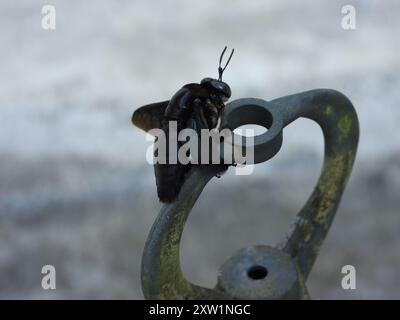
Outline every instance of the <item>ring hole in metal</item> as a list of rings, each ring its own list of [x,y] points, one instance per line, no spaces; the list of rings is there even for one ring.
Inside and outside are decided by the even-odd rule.
[[[251,125],[264,128],[264,133],[254,135],[254,137],[261,137],[265,135],[271,127],[273,122],[273,117],[271,112],[265,108],[259,105],[254,104],[250,104],[243,108],[236,108],[231,111],[227,116],[227,120],[229,124],[230,128],[234,133],[234,134],[239,136],[246,137],[246,135],[241,135],[236,133],[240,129],[245,129]]]
[[[222,124],[221,129],[229,128],[233,133],[232,138],[225,140],[221,146],[224,150],[226,144],[234,150],[235,154],[240,154],[245,155],[249,154],[248,152],[254,153],[254,159],[248,159],[246,156],[246,164],[254,164],[263,162],[273,157],[280,149],[282,142],[282,131],[283,125],[282,116],[275,110],[273,105],[267,101],[261,99],[249,98],[243,98],[231,102],[226,105],[225,112],[225,116]],[[253,136],[239,135],[235,133],[235,129],[239,128],[247,125],[256,125],[265,128],[265,132],[261,134]],[[224,153],[220,157],[225,158]]]
[[[235,134],[240,135],[247,137],[254,137],[259,136],[267,132],[268,130],[266,127],[255,124],[246,124],[248,125],[243,125],[233,130],[234,135]]]
[[[295,295],[298,289],[299,277],[295,265],[288,254],[273,247],[260,245],[243,248],[234,253],[220,268],[218,279],[218,287],[229,296],[235,299],[282,299],[289,298]]]
[[[263,266],[259,265],[255,265],[255,266],[250,267],[247,272],[248,277],[254,280],[258,280],[263,279],[268,276],[268,269]]]

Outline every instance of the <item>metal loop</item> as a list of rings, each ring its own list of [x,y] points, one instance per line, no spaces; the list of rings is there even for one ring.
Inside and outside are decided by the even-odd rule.
[[[323,130],[325,149],[323,169],[314,190],[303,208],[299,213],[286,241],[275,248],[267,246],[254,246],[240,250],[225,262],[220,271],[217,286],[213,289],[204,288],[190,283],[182,274],[179,255],[179,246],[185,222],[198,197],[210,179],[227,167],[222,165],[206,165],[196,166],[189,174],[176,201],[163,206],[150,232],[144,250],[142,262],[142,287],[146,299],[301,299],[308,298],[305,282],[336,213],[341,196],[351,172],[357,149],[359,130],[357,115],[350,101],[340,92],[327,89],[317,89],[277,99],[269,102],[259,99],[240,99],[227,104],[223,127],[233,129],[246,124],[257,124],[267,127],[268,131],[254,140],[254,164],[266,161],[274,156],[281,148],[283,128],[301,116],[316,121]]]

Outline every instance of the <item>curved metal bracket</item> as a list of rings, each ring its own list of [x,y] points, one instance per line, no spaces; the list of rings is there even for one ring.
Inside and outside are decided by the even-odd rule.
[[[181,237],[186,220],[200,193],[211,178],[227,168],[223,165],[202,165],[194,167],[189,174],[176,201],[163,206],[150,232],[144,250],[142,262],[142,286],[145,298],[150,299],[299,299],[308,298],[305,282],[309,274],[335,215],[344,189],[351,172],[356,153],[359,134],[359,126],[356,113],[350,101],[340,92],[327,89],[318,89],[283,97],[269,102],[259,99],[240,99],[227,104],[223,123],[223,127],[233,129],[246,124],[258,124],[270,129],[254,139],[254,163],[260,163],[273,157],[281,148],[283,128],[300,117],[312,119],[320,125],[324,135],[325,149],[323,168],[314,190],[303,208],[299,213],[286,241],[277,247],[261,246],[254,246],[240,250],[225,262],[220,269],[217,286],[213,289],[204,288],[191,283],[183,276],[180,263],[179,250]]]

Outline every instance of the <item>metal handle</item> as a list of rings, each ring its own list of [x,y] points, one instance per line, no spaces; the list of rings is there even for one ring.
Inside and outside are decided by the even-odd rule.
[[[325,143],[325,152],[323,168],[315,189],[298,215],[286,241],[277,247],[261,246],[254,246],[240,250],[227,260],[220,269],[217,286],[213,289],[204,288],[193,284],[186,280],[181,271],[179,252],[179,247],[184,225],[191,210],[203,189],[210,179],[227,167],[220,165],[201,165],[193,168],[184,184],[176,201],[163,206],[150,232],[144,250],[142,262],[142,286],[145,298],[150,299],[299,299],[308,298],[305,282],[333,220],[342,194],[351,172],[357,149],[359,130],[357,115],[350,101],[342,94],[334,90],[318,89],[280,98],[269,102],[259,99],[240,99],[227,104],[223,126],[232,129],[247,124],[258,124],[270,128],[267,132],[254,139],[254,163],[260,163],[273,157],[281,148],[283,128],[301,116],[316,121],[322,129]]]

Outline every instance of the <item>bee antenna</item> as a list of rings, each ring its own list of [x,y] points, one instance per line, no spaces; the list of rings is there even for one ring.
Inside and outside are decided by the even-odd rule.
[[[234,52],[234,49],[232,49],[231,53],[224,67],[223,68],[221,67],[222,59],[227,48],[227,46],[225,46],[220,56],[219,63],[218,71],[219,75],[218,81],[222,81],[222,77],[223,73],[228,65],[231,59]]]

